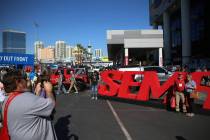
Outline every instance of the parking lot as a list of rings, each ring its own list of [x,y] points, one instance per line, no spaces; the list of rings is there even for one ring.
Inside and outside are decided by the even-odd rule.
[[[179,140],[207,140],[209,136],[210,122],[210,111],[206,111],[200,110],[200,107],[196,107],[196,115],[191,118],[187,117],[183,114],[165,110],[163,105],[162,105],[157,102],[148,102],[150,103],[128,101],[110,98],[100,98],[97,100],[90,100],[90,92],[91,91],[87,90],[78,94],[64,95],[57,95],[57,104],[55,117],[54,122],[55,127],[58,139],[63,140],[109,140]]]

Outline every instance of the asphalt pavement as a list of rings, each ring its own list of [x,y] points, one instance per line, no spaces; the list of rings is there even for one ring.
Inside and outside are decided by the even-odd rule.
[[[85,91],[75,95],[74,93],[67,95],[57,95],[57,103],[55,116],[54,120],[54,124],[57,136],[59,140],[209,140],[210,138],[209,134],[210,126],[210,111],[199,111],[193,118],[188,117],[181,113],[176,113],[172,111],[168,111],[161,105],[155,102],[146,103],[138,102],[127,101],[110,98],[100,98],[97,100],[90,100],[90,90]]]

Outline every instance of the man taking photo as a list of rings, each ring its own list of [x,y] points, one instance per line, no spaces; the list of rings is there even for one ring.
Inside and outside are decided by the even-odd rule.
[[[7,102],[8,98],[13,95],[19,93],[19,94],[12,99],[8,106],[7,119],[7,124],[10,137],[11,140],[57,140],[57,138],[51,121],[49,117],[51,114],[55,106],[55,100],[52,91],[52,85],[48,82],[44,82],[44,90],[45,88],[47,98],[43,98],[35,95],[29,92],[26,92],[27,87],[27,83],[26,81],[18,71],[10,71],[4,76],[3,81],[5,90],[9,95],[9,96],[4,102],[2,111],[4,117],[4,113],[5,105]]]

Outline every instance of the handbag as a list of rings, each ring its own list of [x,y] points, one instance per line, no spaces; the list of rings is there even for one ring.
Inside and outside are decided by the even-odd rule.
[[[199,92],[195,91],[190,94],[190,98],[197,99],[199,99]]]
[[[10,140],[10,138],[8,130],[7,122],[8,108],[10,103],[16,96],[20,94],[19,92],[16,92],[11,95],[9,97],[5,105],[4,111],[3,126],[3,127],[0,133],[0,140]]]

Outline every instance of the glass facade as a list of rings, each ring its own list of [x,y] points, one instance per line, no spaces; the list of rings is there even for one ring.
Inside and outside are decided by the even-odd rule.
[[[179,9],[171,15],[170,20],[171,26],[170,24],[171,37],[171,41],[172,53],[173,63],[175,64],[179,64],[181,63],[182,55],[182,40],[181,23],[181,10]]]
[[[205,53],[207,49],[206,47],[206,43],[207,43],[205,39],[205,31],[207,27],[206,25],[205,27],[205,11],[204,0],[197,1],[193,0],[191,2],[191,12],[190,10],[191,18],[190,16],[191,24],[191,38],[192,50],[192,54],[193,58],[209,57],[207,56],[209,55]]]
[[[195,63],[200,64],[200,60],[205,60],[206,62],[210,62],[210,46],[209,42],[210,38],[209,34],[210,30],[209,21],[208,16],[209,18],[209,9],[210,11],[209,5],[206,0],[191,0],[189,1],[190,11],[189,10],[190,18],[190,35],[191,47],[190,62],[188,63]],[[163,23],[163,16],[164,12],[168,12],[170,16],[170,42],[169,46],[171,46],[171,52],[172,63],[175,64],[182,64],[184,55],[184,52],[182,52],[182,47],[186,47],[182,45],[182,31],[183,31],[181,23],[182,23],[181,18],[181,0],[161,0],[161,5],[159,0],[150,0],[150,16],[151,21],[151,25],[155,25],[157,22],[159,26],[160,25],[164,26]],[[175,2],[170,5],[166,4],[171,2],[169,1],[173,1]],[[159,5],[155,10],[154,5]],[[160,14],[154,14],[158,12],[159,10]],[[209,67],[210,69],[210,64]]]
[[[197,41],[198,41],[204,38],[204,3],[200,0],[201,1],[196,1],[196,3],[192,1],[191,6],[191,18],[190,16],[191,20],[191,40],[192,42]]]
[[[26,52],[26,34],[21,32],[5,31],[3,31],[3,52],[8,53],[18,53],[25,54]]]
[[[209,53],[205,50],[209,50],[209,46],[205,45],[210,43],[205,39],[207,35],[206,30],[207,32],[207,28],[210,28],[206,25],[205,8],[205,0],[201,0],[199,1],[195,0],[191,0],[190,3],[190,21],[191,49],[191,56],[192,56],[191,60],[195,59],[210,58]],[[175,11],[171,12],[170,19],[170,31],[172,56],[173,60],[173,64],[181,64],[182,62],[182,36],[181,17],[181,7]]]

